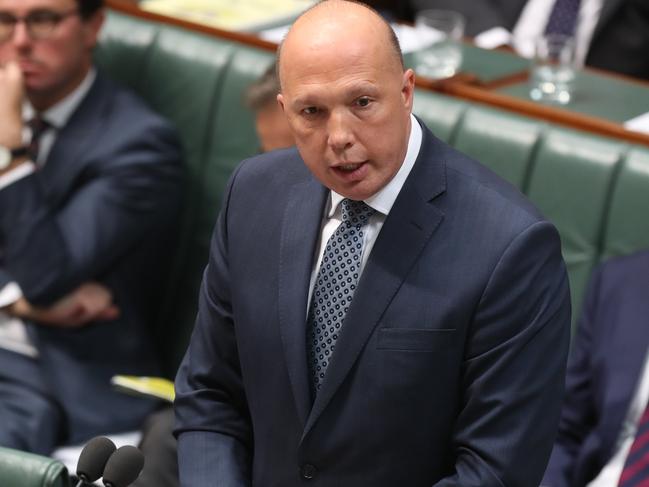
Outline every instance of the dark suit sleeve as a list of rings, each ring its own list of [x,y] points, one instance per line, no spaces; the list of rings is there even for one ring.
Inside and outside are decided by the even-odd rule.
[[[236,330],[233,322],[227,254],[227,202],[218,219],[212,242],[209,262],[205,272],[199,298],[199,310],[191,341],[176,378],[175,412],[181,485],[185,487],[201,487],[207,485],[221,485],[231,487],[251,485],[250,474],[252,451],[252,431],[242,379],[236,340]],[[225,195],[227,201],[236,173]]]
[[[548,222],[539,222],[530,226],[511,241],[493,271],[476,310],[468,337],[462,375],[463,397],[452,440],[456,461],[454,474],[436,483],[435,487],[468,486],[538,486],[549,458],[559,419],[564,383],[564,375],[570,335],[570,305],[568,284],[557,232]]]
[[[593,327],[599,312],[598,310],[602,269],[594,273],[589,285],[579,322],[570,357],[566,380],[566,392],[559,425],[559,432],[553,448],[550,460],[542,485],[550,487],[566,487],[570,485],[576,457],[584,439],[592,429],[596,420],[595,413],[593,406],[595,402],[593,394],[590,363],[592,355]]]
[[[109,133],[106,140],[99,141],[103,148],[91,148],[87,163],[79,173],[69,176],[74,180],[63,198],[48,191],[48,184],[39,173],[32,174],[0,190],[0,247],[4,251],[0,263],[0,285],[16,280],[29,302],[45,306],[86,281],[98,278],[113,266],[145,236],[161,228],[176,215],[180,185],[180,150],[174,133],[169,126],[156,117],[149,115],[147,120],[133,121],[119,132]],[[70,163],[70,172],[77,166],[77,161],[65,161]]]

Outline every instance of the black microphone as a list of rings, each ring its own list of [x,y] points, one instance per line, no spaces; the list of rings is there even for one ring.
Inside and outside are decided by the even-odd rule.
[[[126,445],[119,448],[111,455],[106,464],[103,474],[103,483],[105,487],[126,487],[136,480],[144,466],[144,456],[140,450],[133,446]]]
[[[78,460],[76,473],[80,480],[76,487],[80,487],[93,482],[101,477],[107,462],[116,449],[115,444],[109,439],[105,437],[99,436],[90,440],[82,450]]]

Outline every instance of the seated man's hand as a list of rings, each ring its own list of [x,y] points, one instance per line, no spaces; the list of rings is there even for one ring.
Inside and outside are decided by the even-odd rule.
[[[111,292],[104,286],[95,282],[89,282],[83,284],[69,294],[47,308],[33,306],[22,297],[8,308],[9,313],[17,317],[34,321],[58,327],[69,328],[80,327],[96,320],[110,320],[119,317],[119,308],[113,304]]]
[[[0,64],[0,93],[3,93],[0,97],[0,144],[9,147],[17,147],[21,145],[22,141],[22,106],[24,94],[23,81],[23,77],[20,68],[16,62],[10,62],[3,66]]]

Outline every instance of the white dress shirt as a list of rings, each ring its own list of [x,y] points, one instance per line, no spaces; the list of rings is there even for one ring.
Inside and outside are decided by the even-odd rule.
[[[511,44],[519,55],[530,58],[534,55],[534,39],[543,34],[551,13],[555,0],[528,0],[520,15],[512,33],[509,32],[501,26],[490,29],[476,36],[475,41],[478,46],[486,48],[491,48],[506,44]],[[575,58],[576,64],[580,66],[584,64],[596,25],[600,16],[603,0],[582,0],[580,6],[575,33],[576,43],[576,53]]]
[[[62,100],[41,114],[42,118],[52,127],[43,133],[39,141],[38,161],[24,163],[1,176],[0,177],[0,191],[15,182],[33,173],[37,167],[43,166],[56,139],[58,129],[66,125],[68,121],[90,89],[96,77],[96,70],[93,67],[75,90]],[[0,311],[0,348],[2,348],[33,357],[37,356],[37,351],[29,341],[23,321]],[[17,283],[11,282],[0,289],[0,308],[10,305],[22,297],[23,293]],[[23,121],[26,122],[32,119],[35,113],[34,108],[26,102],[23,106]],[[29,141],[31,137],[31,130],[26,125],[23,134],[24,141]]]
[[[422,139],[422,130],[415,117],[411,114],[411,128],[406,155],[400,169],[388,184],[375,194],[363,201],[376,211],[370,218],[363,230],[363,248],[359,275],[361,274],[384,222],[414,165],[420,150]],[[311,275],[308,304],[310,303],[315,281],[322,259],[326,244],[342,221],[342,215],[341,202],[345,197],[331,190],[329,200],[323,221],[319,245],[316,250],[317,261]]]

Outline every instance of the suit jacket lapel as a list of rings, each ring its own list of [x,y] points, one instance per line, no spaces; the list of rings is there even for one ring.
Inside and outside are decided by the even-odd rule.
[[[89,151],[88,144],[99,139],[92,135],[101,128],[104,112],[104,105],[106,97],[100,94],[105,88],[105,82],[99,74],[85,97],[70,118],[67,124],[59,130],[57,137],[45,164],[39,172],[41,176],[47,183],[43,185],[48,195],[62,195],[67,193],[67,188],[81,169],[78,165],[84,158],[78,155]]]
[[[324,207],[329,192],[312,177],[295,185],[291,189],[283,218],[280,248],[279,269],[278,302],[280,330],[292,389],[300,421],[304,426],[311,404],[306,357],[306,319],[308,294],[315,251],[319,237]]]
[[[346,317],[322,386],[316,397],[303,434],[304,438],[338,389],[355,362],[385,310],[441,221],[444,214],[429,202],[445,190],[445,165],[443,160],[435,157],[434,146],[440,143],[423,127],[424,136],[420,152],[416,162],[380,232],[362,275]]]

